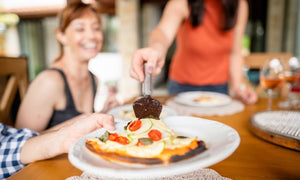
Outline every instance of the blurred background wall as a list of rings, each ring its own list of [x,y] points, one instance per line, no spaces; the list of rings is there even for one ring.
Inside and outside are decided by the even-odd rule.
[[[29,76],[31,81],[41,71],[47,68],[51,62],[56,57],[58,50],[58,46],[54,34],[57,22],[56,14],[65,4],[67,0],[0,0],[0,56],[24,56],[28,58]],[[117,85],[121,95],[126,99],[140,94],[141,86],[138,82],[130,78],[128,73],[130,65],[131,56],[134,50],[147,44],[149,33],[157,24],[167,0],[96,0],[95,2],[100,6],[103,25],[104,39],[104,47],[100,53],[113,53],[120,54],[122,59],[122,74]],[[249,4],[249,19],[243,43],[244,53],[246,55],[252,52],[288,52],[299,58],[300,54],[300,1],[296,0],[248,0]],[[168,67],[175,48],[175,42],[170,48],[167,57],[166,65],[161,73],[155,80],[155,89],[154,93],[159,94],[166,93],[166,81],[168,77]],[[16,15],[15,19],[7,17],[8,13]]]

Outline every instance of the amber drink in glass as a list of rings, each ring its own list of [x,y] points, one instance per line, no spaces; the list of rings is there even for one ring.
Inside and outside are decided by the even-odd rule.
[[[260,70],[260,82],[263,88],[267,89],[268,97],[268,103],[267,110],[271,110],[272,103],[272,99],[273,89],[280,87],[283,81],[283,68],[281,60],[277,59],[278,58],[275,58],[271,59],[267,59],[264,64],[262,68]]]
[[[287,90],[285,101],[279,102],[278,106],[282,108],[286,108],[290,109],[292,106],[291,100],[292,102],[291,89],[292,85],[294,84],[297,78],[296,74],[296,70],[300,68],[300,64],[299,60],[295,57],[293,57],[289,59],[284,61],[283,66],[284,70],[283,74],[284,80],[286,84]]]

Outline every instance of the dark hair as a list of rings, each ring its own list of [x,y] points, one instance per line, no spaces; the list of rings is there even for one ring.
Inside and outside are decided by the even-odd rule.
[[[75,1],[69,2],[69,0],[66,6],[58,15],[59,25],[57,30],[61,31],[63,34],[72,21],[80,17],[84,14],[86,13],[86,11],[90,10],[96,14],[100,24],[101,22],[101,20],[97,10],[93,6],[89,4],[85,4],[80,1]],[[63,46],[59,41],[60,49],[60,53],[58,57],[56,58],[54,62],[59,60],[63,55]]]
[[[222,19],[222,23],[220,28],[224,31],[225,31],[229,30],[233,28],[236,22],[236,17],[238,5],[238,0],[220,0],[222,4],[223,11],[223,15],[224,19]],[[202,23],[203,17],[203,13],[205,8],[204,1],[205,0],[188,0],[188,2],[190,9],[190,15],[189,19],[193,27],[195,27]]]

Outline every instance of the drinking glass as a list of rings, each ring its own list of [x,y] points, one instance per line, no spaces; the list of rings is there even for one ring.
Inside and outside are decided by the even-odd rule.
[[[300,68],[300,63],[296,57],[293,57],[289,59],[284,61],[283,67],[284,69],[283,75],[285,83],[286,83],[287,88],[287,92],[286,96],[285,101],[279,102],[278,106],[284,108],[291,108],[292,106],[291,100],[292,102],[292,100],[290,96],[292,84],[296,81],[296,70]]]
[[[260,82],[262,86],[263,87],[267,89],[268,97],[268,103],[267,110],[271,110],[272,103],[272,99],[273,89],[280,87],[281,84],[283,80],[283,66],[281,60],[277,59],[278,58],[274,58],[272,59],[267,59],[264,63],[263,67],[260,70]]]

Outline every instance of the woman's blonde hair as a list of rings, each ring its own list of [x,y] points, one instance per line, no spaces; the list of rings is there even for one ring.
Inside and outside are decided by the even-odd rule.
[[[63,34],[72,21],[80,17],[88,11],[91,11],[95,13],[98,18],[99,23],[101,24],[101,20],[100,15],[97,9],[91,5],[89,4],[82,3],[81,1],[73,1],[69,3],[68,3],[64,9],[58,14],[58,18],[59,22],[58,26],[57,31],[59,31]],[[62,43],[58,41],[60,50],[59,49],[60,52],[58,56],[54,61],[55,62],[59,60],[63,55],[63,45]]]

